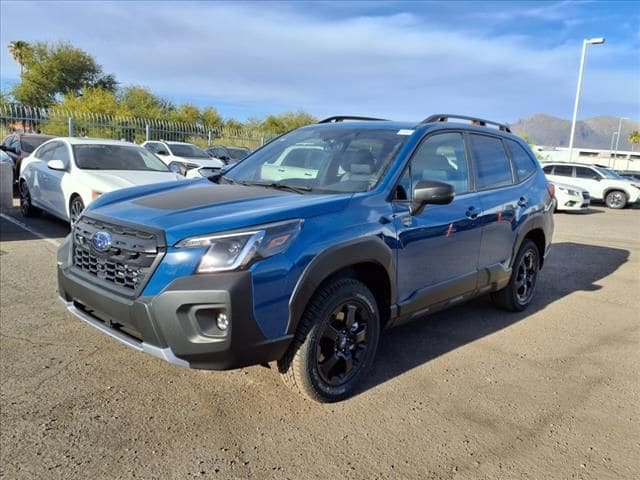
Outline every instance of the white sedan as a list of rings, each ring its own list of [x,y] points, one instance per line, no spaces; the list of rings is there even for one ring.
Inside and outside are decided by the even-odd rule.
[[[583,211],[588,210],[590,203],[590,194],[586,189],[576,186],[555,182],[551,182],[555,187],[555,196],[557,204],[556,209],[558,211]]]
[[[26,217],[37,215],[43,210],[73,224],[87,205],[93,200],[104,193],[132,186],[154,183],[174,181],[185,178],[169,170],[160,159],[140,146],[128,142],[83,138],[55,138],[44,143],[22,162],[19,183],[21,212]]]

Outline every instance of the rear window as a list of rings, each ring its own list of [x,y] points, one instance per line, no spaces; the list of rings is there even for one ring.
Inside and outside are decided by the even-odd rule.
[[[507,157],[502,141],[497,138],[484,135],[470,134],[470,145],[475,163],[475,173],[476,189],[481,190],[501,187],[513,184],[510,163]]]
[[[126,170],[149,171],[168,171],[167,166],[159,159],[143,148],[135,146],[113,145],[83,144],[78,145],[72,145],[76,163],[79,169],[98,170]]]
[[[506,140],[506,144],[512,160],[518,181],[523,181],[532,175],[537,169],[536,161],[527,153],[523,147],[516,142],[511,140]]]

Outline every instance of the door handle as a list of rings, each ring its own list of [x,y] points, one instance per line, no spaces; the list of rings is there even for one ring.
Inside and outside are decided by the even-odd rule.
[[[466,217],[472,219],[476,219],[481,212],[481,210],[472,206],[470,207],[469,207],[465,213]]]
[[[280,168],[276,171],[280,172],[284,172],[287,170],[283,168]]]
[[[528,206],[528,202],[527,198],[521,196],[517,203],[519,207],[525,208]]]

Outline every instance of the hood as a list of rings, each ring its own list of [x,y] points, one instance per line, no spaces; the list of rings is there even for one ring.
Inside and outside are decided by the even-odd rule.
[[[85,180],[90,184],[92,188],[106,193],[115,190],[141,185],[172,181],[185,178],[172,172],[148,171],[122,170],[83,170],[82,174]]]
[[[217,168],[222,168],[225,164],[221,160],[214,158],[210,158],[206,159],[202,158],[191,158],[187,157],[173,156],[170,161],[177,161],[190,164],[197,165],[200,167]]]
[[[352,195],[351,193],[338,195],[302,194],[255,186],[216,184],[205,178],[152,186],[133,188],[102,196],[88,207],[87,214],[100,216],[115,223],[123,221],[165,231],[167,245],[172,245],[185,238],[193,236],[239,229],[277,221],[336,213],[346,208]]]

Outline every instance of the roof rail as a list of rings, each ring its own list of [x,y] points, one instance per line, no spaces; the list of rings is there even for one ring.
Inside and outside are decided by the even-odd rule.
[[[469,120],[473,124],[481,126],[493,125],[498,127],[499,130],[511,133],[510,127],[505,124],[500,123],[488,120],[475,117],[466,116],[454,114],[435,114],[428,117],[419,123],[424,124],[438,122],[446,122],[450,119],[456,119]]]
[[[387,121],[386,119],[370,117],[356,116],[350,116],[347,115],[343,116],[334,116],[326,118],[318,122],[319,124],[328,123],[334,123],[352,120],[355,121]]]

